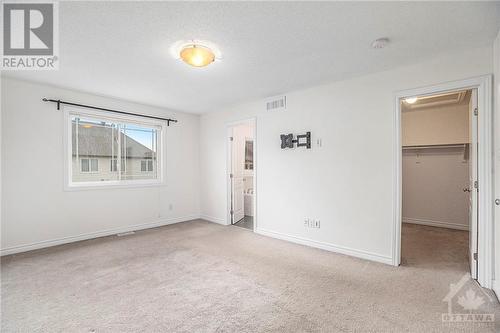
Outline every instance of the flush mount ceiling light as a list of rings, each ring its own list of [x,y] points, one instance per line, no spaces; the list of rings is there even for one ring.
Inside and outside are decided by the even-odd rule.
[[[193,40],[189,41],[178,41],[172,46],[170,50],[172,55],[176,58],[181,60],[190,65],[194,67],[203,67],[207,66],[217,60],[221,59],[220,52],[216,46],[212,43],[207,41],[198,41]]]
[[[413,104],[419,99],[416,97],[407,97],[409,98],[405,98],[405,102],[409,104]]]
[[[385,38],[379,38],[372,42],[371,47],[374,49],[381,49],[385,47],[386,47],[390,40],[389,39],[384,37]]]
[[[208,65],[215,61],[215,55],[212,50],[206,47],[199,45],[194,44],[185,47],[181,50],[180,54],[180,58],[186,63],[192,66],[199,67],[203,67]]]

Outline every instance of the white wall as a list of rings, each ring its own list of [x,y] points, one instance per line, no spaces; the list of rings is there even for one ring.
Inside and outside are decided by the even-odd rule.
[[[469,169],[468,160],[464,160],[464,149],[458,148],[409,150],[403,151],[402,168],[403,203],[402,208],[403,222],[465,230],[469,230],[468,212],[469,196],[462,189],[469,186],[468,173]]]
[[[462,104],[450,105],[438,107],[423,108],[414,110],[408,110],[404,108],[401,119],[403,145],[424,145],[469,143],[469,104],[466,102]]]
[[[201,214],[217,222],[226,224],[226,123],[256,116],[257,182],[257,231],[264,234],[387,263],[391,263],[394,199],[394,102],[393,95],[395,91],[466,78],[492,72],[492,48],[482,48],[458,54],[446,55],[414,65],[294,92],[287,93],[287,110],[283,112],[265,112],[264,100],[256,101],[203,115],[201,119],[200,151],[201,161]],[[310,150],[303,148],[280,150],[280,133],[300,134],[311,130],[313,143],[318,138],[322,138],[322,147],[313,146]],[[304,228],[304,217],[321,219],[321,229]]]
[[[199,116],[191,115],[153,107],[7,78],[2,80],[2,134],[2,227],[1,248],[3,254],[132,229],[148,227],[197,218],[199,213]],[[63,113],[57,110],[55,104],[41,102],[42,97],[53,98],[153,115],[174,117],[180,121],[167,128],[167,162],[166,187],[139,187],[135,188],[64,191],[63,180]]]

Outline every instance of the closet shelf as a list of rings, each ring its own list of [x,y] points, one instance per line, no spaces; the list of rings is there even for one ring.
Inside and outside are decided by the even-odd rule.
[[[456,148],[462,148],[466,149],[468,145],[468,143],[463,143],[459,144],[445,144],[425,145],[415,145],[403,146],[402,149],[405,150],[425,149],[437,149]]]

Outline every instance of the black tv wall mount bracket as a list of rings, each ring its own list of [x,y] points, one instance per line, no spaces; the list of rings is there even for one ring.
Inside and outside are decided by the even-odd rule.
[[[297,147],[305,147],[308,149],[312,148],[311,147],[311,134],[310,132],[306,132],[306,134],[296,136],[296,139],[293,139],[293,134],[282,134],[280,135],[281,141],[281,149],[290,148],[294,148],[294,144],[295,142]]]

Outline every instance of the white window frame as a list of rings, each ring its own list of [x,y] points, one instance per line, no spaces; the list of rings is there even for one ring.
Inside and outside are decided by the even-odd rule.
[[[166,134],[167,122],[160,120],[138,116],[120,115],[110,112],[100,111],[70,106],[63,106],[64,138],[64,189],[69,191],[73,190],[96,189],[135,187],[164,186],[166,178],[166,154],[164,153],[166,145]],[[97,118],[107,121],[134,124],[134,125],[151,127],[157,129],[157,179],[152,179],[120,180],[77,182],[73,182],[72,147],[72,127],[71,120],[73,116]]]

